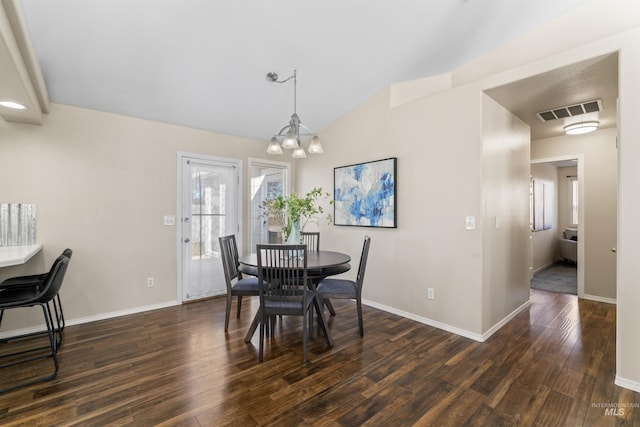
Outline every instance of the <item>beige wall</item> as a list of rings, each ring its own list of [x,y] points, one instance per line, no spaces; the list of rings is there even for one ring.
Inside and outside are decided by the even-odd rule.
[[[45,250],[26,266],[1,269],[0,274],[6,277],[30,271],[46,271],[53,260],[66,247],[72,248],[74,253],[62,292],[67,320],[175,302],[177,297],[177,247],[176,226],[163,226],[163,214],[177,214],[177,151],[183,151],[243,160],[245,177],[248,157],[264,157],[265,143],[52,103],[52,113],[45,115],[42,127],[5,123],[0,129],[0,157],[4,161],[0,172],[0,199],[4,202],[28,202],[38,204],[38,236]],[[25,323],[17,310],[8,315],[6,327],[24,327]],[[144,279],[149,276],[155,277],[155,286],[147,289]],[[244,191],[244,215],[246,224],[248,191]]]
[[[304,172],[297,175],[298,190],[304,191],[318,184],[332,190],[334,167],[391,157],[398,157],[397,196],[398,229],[322,226],[324,248],[348,251],[354,258],[360,257],[363,235],[368,234],[372,239],[363,297],[371,303],[407,315],[429,319],[477,334],[481,333],[481,308],[477,303],[481,297],[482,265],[482,228],[481,161],[481,93],[465,89],[447,91],[394,108],[389,109],[389,91],[383,92],[341,119],[322,134],[325,151],[324,156],[305,159]],[[477,217],[477,230],[465,230],[465,217],[469,215]],[[426,300],[428,287],[435,288],[436,301]],[[469,118],[465,126],[456,126],[459,116]]]
[[[530,152],[530,127],[487,96],[483,94],[482,164],[483,222],[483,282],[482,333],[486,332],[529,301],[529,270],[530,247],[529,230],[529,174]]]
[[[346,116],[322,134],[326,147],[324,156],[306,159],[303,172],[297,176],[298,189],[304,191],[320,183],[326,188],[331,188],[333,167],[390,157],[398,157],[398,230],[328,226],[321,227],[329,249],[347,249],[354,258],[358,256],[363,235],[368,234],[372,237],[370,260],[363,296],[370,304],[480,339],[488,330],[528,300],[528,259],[529,255],[528,218],[529,128],[485,96],[476,85],[469,85],[442,91],[390,109],[388,92],[384,92]],[[476,230],[465,230],[466,216],[476,217]],[[435,302],[426,298],[429,287],[435,288]],[[495,216],[500,216],[501,228],[495,229]],[[488,247],[483,250],[483,234],[487,236]],[[465,117],[466,124],[460,127],[459,118]],[[519,200],[515,209],[510,203]]]
[[[551,210],[552,222],[552,229],[535,231],[531,233],[532,243],[532,265],[533,273],[537,272],[553,264],[555,258],[558,224],[558,196],[557,168],[550,164],[531,164],[531,175],[534,180],[541,181],[550,187],[545,187],[545,191],[549,188],[551,188],[555,195],[551,200],[552,204],[545,204],[545,209]]]
[[[616,383],[640,391],[640,341],[638,337],[638,325],[640,325],[640,248],[640,197],[638,197],[638,183],[640,183],[640,111],[640,44],[640,29],[627,34],[621,44],[620,67],[619,160],[617,268],[617,360]]]
[[[584,263],[584,294],[589,297],[597,297],[616,300],[616,255],[610,251],[616,244],[617,220],[617,154],[616,141],[617,129],[609,128],[583,135],[563,136],[532,141],[532,160],[580,156],[583,163],[584,176],[581,180],[583,199],[583,224],[579,224],[579,264]]]

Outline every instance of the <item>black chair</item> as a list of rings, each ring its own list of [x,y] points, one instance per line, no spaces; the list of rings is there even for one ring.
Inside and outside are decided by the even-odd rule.
[[[257,244],[258,274],[268,285],[260,288],[260,308],[261,316],[260,329],[259,362],[263,361],[265,330],[266,325],[272,322],[276,315],[291,316],[303,316],[303,363],[307,363],[307,342],[309,334],[310,323],[312,318],[311,313],[316,293],[309,289],[307,278],[307,245],[265,245]]]
[[[0,290],[8,288],[20,287],[41,286],[43,282],[46,278],[48,273],[43,273],[34,275],[20,276],[7,279],[0,283]],[[57,326],[58,330],[62,331],[65,326],[65,321],[59,293],[53,302]],[[68,248],[62,252],[61,256],[66,256],[70,261],[73,251]],[[0,324],[1,324],[4,312],[0,311]]]
[[[56,260],[40,286],[17,286],[0,290],[0,309],[4,310],[31,307],[38,305],[42,308],[49,345],[45,347],[32,348],[2,355],[1,359],[9,359],[9,362],[2,364],[0,368],[8,368],[41,359],[52,358],[54,366],[54,370],[51,374],[26,381],[0,390],[0,393],[28,385],[56,378],[59,366],[57,354],[58,350],[58,340],[55,335],[63,332],[56,329],[52,312],[49,304],[58,294],[62,285],[69,261],[68,257],[61,255]],[[12,337],[12,341],[26,336]],[[51,350],[42,355],[42,349]]]
[[[300,232],[301,243],[306,245],[309,252],[315,251],[316,252],[320,250],[320,232]]]
[[[321,298],[327,301],[330,299],[356,299],[360,334],[362,337],[364,333],[362,316],[361,295],[370,244],[370,236],[365,236],[361,258],[357,275],[356,281],[341,279],[326,278],[320,281],[317,286],[317,291]],[[331,315],[335,315],[334,310]]]
[[[243,277],[239,269],[239,258],[235,235],[219,236],[219,244],[221,252],[221,256],[225,278],[227,288],[225,322],[225,332],[228,332],[228,327],[231,309],[232,299],[233,295],[237,297],[237,318],[240,317],[242,301],[243,296],[259,296],[258,284],[259,282],[256,277]]]

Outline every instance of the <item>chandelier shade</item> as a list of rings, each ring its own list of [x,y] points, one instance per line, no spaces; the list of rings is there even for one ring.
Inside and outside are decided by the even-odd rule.
[[[297,102],[297,72],[294,68],[293,74],[289,77],[283,80],[278,80],[278,75],[274,72],[269,72],[266,76],[267,81],[278,83],[285,83],[293,79],[294,87],[294,111],[288,123],[275,135],[271,139],[267,148],[267,154],[278,155],[283,154],[283,149],[288,150],[293,150],[292,155],[293,158],[306,158],[306,153],[301,141],[306,137],[312,137],[308,147],[308,152],[312,154],[319,154],[323,153],[323,148],[317,135],[312,131],[301,123],[300,119],[296,112]]]

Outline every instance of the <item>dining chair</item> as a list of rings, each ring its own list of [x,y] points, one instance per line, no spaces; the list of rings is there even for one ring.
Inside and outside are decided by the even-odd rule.
[[[288,316],[302,316],[303,334],[303,363],[307,363],[307,347],[311,318],[311,312],[316,294],[309,288],[307,278],[307,245],[271,245],[257,244],[258,276],[264,280],[268,285],[260,288],[260,309],[261,313],[259,353],[259,362],[263,361],[265,335],[265,329],[277,315]]]
[[[14,289],[28,287],[41,287],[44,281],[47,277],[48,273],[39,274],[14,277],[7,279],[0,283],[0,291],[8,289]],[[65,326],[65,321],[59,292],[52,302],[54,307],[54,311],[57,327],[59,331],[63,331]],[[73,253],[72,249],[66,248],[60,256],[66,256],[70,260]],[[0,325],[3,318],[3,311],[0,309]],[[59,334],[60,340],[63,334]]]
[[[313,251],[318,252],[320,249],[320,232],[300,232],[301,242],[307,246],[308,251],[312,252]]]
[[[229,323],[232,301],[233,296],[237,296],[237,318],[240,317],[243,296],[259,296],[258,287],[259,280],[255,277],[244,277],[239,269],[239,257],[235,235],[219,236],[219,244],[221,252],[221,257],[227,290],[226,299],[225,326],[225,332],[227,332]]]
[[[55,336],[62,333],[54,324],[54,317],[49,303],[59,294],[69,262],[69,257],[62,255],[57,258],[45,279],[40,286],[16,286],[9,288],[4,288],[0,293],[0,309],[5,310],[37,306],[41,306],[48,337],[48,346],[33,348],[27,350],[21,349],[12,353],[5,353],[0,358],[9,361],[2,364],[0,368],[14,369],[15,366],[41,359],[52,358],[54,367],[52,373],[40,377],[29,379],[23,382],[1,389],[0,393],[39,382],[56,378],[59,367],[57,355],[60,341]],[[9,340],[26,337],[11,337]],[[50,350],[43,354],[42,349]]]
[[[369,236],[365,236],[357,277],[355,281],[344,279],[340,279],[326,278],[320,281],[317,286],[317,291],[321,300],[340,299],[356,299],[360,336],[364,334],[362,314],[361,294],[363,285],[369,249],[371,240]]]

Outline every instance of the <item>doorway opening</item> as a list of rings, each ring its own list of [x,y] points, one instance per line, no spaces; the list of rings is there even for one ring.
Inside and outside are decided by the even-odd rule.
[[[578,250],[582,213],[582,167],[581,156],[570,156],[544,161],[536,161],[531,163],[531,190],[530,194],[531,222],[531,288],[560,293],[582,295],[583,283],[579,278]]]

